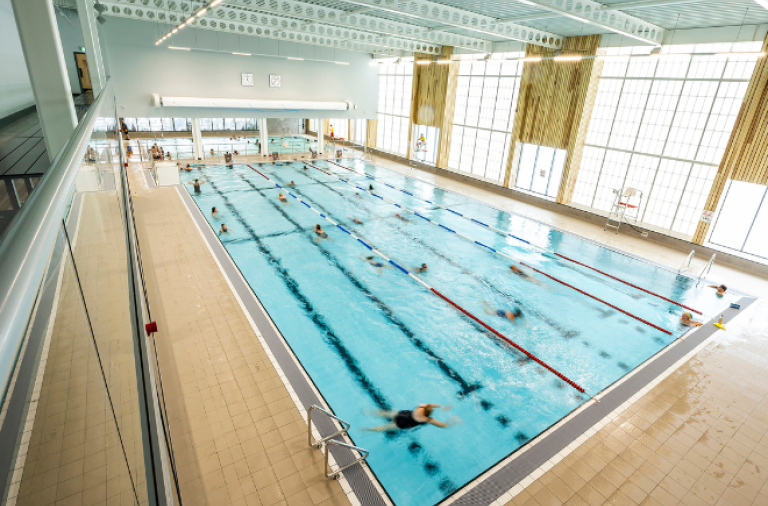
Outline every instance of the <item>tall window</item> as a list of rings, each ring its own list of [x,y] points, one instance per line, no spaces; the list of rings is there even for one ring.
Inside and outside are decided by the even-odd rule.
[[[462,60],[459,71],[451,146],[448,166],[453,169],[498,182],[503,180],[520,83],[523,65],[521,61],[494,60],[477,60],[473,57]],[[493,58],[510,58],[523,57],[524,53],[497,53]]]
[[[413,71],[413,62],[403,62],[398,64],[379,64],[379,97],[377,110],[378,114],[377,148],[405,156],[407,152],[411,102]]]
[[[351,140],[357,144],[364,146],[366,145],[367,135],[367,119],[355,119],[354,122],[354,136]]]
[[[439,128],[413,124],[414,144],[413,159],[429,164],[434,165],[436,162],[437,149],[440,132]]]
[[[644,223],[690,236],[694,233],[729,138],[757,58],[752,55],[699,55],[695,53],[742,52],[760,51],[760,42],[664,46],[661,53],[674,54],[657,58],[648,56],[650,47],[612,48],[605,61],[573,197],[573,203],[607,212],[612,206],[615,188],[633,187],[644,192],[638,216]]]
[[[349,119],[330,119],[329,122],[331,129],[333,127],[334,137],[338,139],[343,139],[347,140],[349,136],[348,133],[348,127]]]
[[[761,258],[763,262],[768,261],[768,213],[768,202],[766,198],[767,186],[736,181],[731,181],[716,220],[713,225],[709,242],[715,245],[721,246]]]

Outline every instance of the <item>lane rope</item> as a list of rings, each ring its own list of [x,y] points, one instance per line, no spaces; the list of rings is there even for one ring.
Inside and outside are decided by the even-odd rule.
[[[669,335],[671,335],[671,332],[642,318],[634,315],[614,305],[588,293],[546,273],[527,264],[523,262],[519,262],[523,265],[553,280],[577,291],[614,309],[624,314],[633,318]]]
[[[401,188],[396,187],[366,174],[337,163],[331,160],[324,160],[327,162],[359,175],[362,175],[370,179],[422,201],[438,207],[461,217],[479,224],[496,232],[513,238],[524,243],[579,265],[590,269],[629,286],[659,298],[663,300],[701,315],[701,311],[692,308],[673,300],[607,273],[543,247],[539,246],[505,231],[484,223],[471,217],[417,196]]]
[[[417,282],[432,293],[444,300],[464,314],[468,316],[482,326],[549,371],[581,393],[585,392],[584,388],[568,378],[522,347],[514,342],[474,315],[445,296],[418,277],[414,273],[410,272],[389,258],[380,251],[352,232],[322,213],[311,205],[295,195],[291,192],[288,192],[290,196],[303,204],[317,214],[360,243],[391,265]],[[269,180],[269,178],[254,168],[249,165],[247,166]],[[282,185],[272,182],[277,188],[284,189]],[[311,164],[304,162],[308,165],[314,168]]]
[[[443,225],[414,211],[404,207],[385,198],[377,196],[383,200],[415,215],[447,231],[455,234],[467,240],[491,251],[514,262],[527,267],[564,285],[574,289],[610,307],[630,316],[635,319],[667,334],[671,336],[671,333],[655,324],[634,315],[609,303],[602,299],[591,295],[584,291],[566,283],[537,269],[531,267],[503,252]],[[301,162],[311,167],[315,168],[313,165],[307,162]],[[366,193],[376,196],[372,193],[366,190]],[[336,176],[340,180],[344,181],[343,178]]]

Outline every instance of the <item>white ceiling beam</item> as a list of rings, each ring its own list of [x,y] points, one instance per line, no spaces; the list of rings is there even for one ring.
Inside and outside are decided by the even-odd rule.
[[[558,48],[562,46],[563,36],[550,32],[512,23],[499,23],[497,19],[472,12],[440,4],[427,0],[392,1],[372,0],[343,0],[347,3],[363,6],[425,20],[505,39],[516,40],[545,47]]]
[[[193,22],[190,26],[196,28],[289,41],[317,46],[391,56],[399,55],[394,38],[374,36],[366,33],[366,40],[347,40],[332,34],[314,34],[295,30],[289,23],[284,29],[282,21],[295,21],[288,18],[278,18],[274,16],[267,16],[267,23],[243,21],[239,17],[222,19],[216,17],[206,16]],[[101,3],[108,7],[104,15],[166,23],[169,30],[189,17],[190,12],[181,12],[148,8],[142,6],[119,4],[102,0]],[[429,46],[433,49],[425,48],[419,51],[439,54],[441,46]],[[173,45],[174,36],[166,40],[169,45]],[[403,40],[402,43],[414,43],[409,40]],[[368,35],[372,36],[370,43],[367,39]]]
[[[466,36],[445,32],[431,32],[425,27],[359,14],[379,8],[373,2],[353,11],[347,11],[310,4],[295,0],[282,0],[277,2],[246,0],[230,0],[228,4],[263,12],[276,13],[306,20],[309,25],[320,22],[328,24],[401,37],[441,45],[448,45],[481,52],[490,52],[492,48],[492,42],[479,38]],[[159,0],[162,4],[167,0]]]
[[[541,8],[585,23],[591,24],[653,45],[660,45],[666,32],[664,28],[649,23],[639,18],[617,11],[603,10],[604,6],[598,2],[591,0],[518,0],[523,4]]]

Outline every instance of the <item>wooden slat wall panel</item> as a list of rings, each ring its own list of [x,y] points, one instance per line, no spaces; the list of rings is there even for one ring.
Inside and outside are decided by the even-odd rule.
[[[459,63],[419,65],[417,61],[430,61],[435,59],[434,55],[419,53],[414,53],[414,63],[412,89],[412,96],[408,137],[409,141],[412,137],[412,125],[416,124],[440,128],[441,135],[438,150],[438,159],[443,151],[448,153],[450,149],[450,134],[452,130],[453,111],[455,103],[455,84]],[[453,46],[442,46],[442,50],[438,59],[445,60],[450,59],[453,53]],[[409,143],[407,157],[411,158],[411,147]],[[445,165],[447,165],[447,153],[445,157]],[[452,93],[449,91],[453,83]],[[437,166],[441,166],[438,160]]]
[[[367,122],[367,134],[366,132],[367,140],[367,147],[372,148],[376,148],[377,138],[377,133],[378,119],[368,119]]]
[[[446,86],[445,105],[443,109],[443,116],[441,122],[442,126],[440,132],[440,137],[436,162],[437,167],[445,168],[448,167],[449,157],[451,147],[453,123],[454,117],[458,77],[460,62],[453,62],[442,66],[449,67],[449,71]]]
[[[763,57],[758,60],[724,154],[704,208],[708,211],[715,211],[722,195],[726,181],[730,178],[736,180],[764,185],[768,185],[768,58]],[[699,222],[692,242],[702,245],[709,230],[709,223]],[[768,49],[768,35],[762,46],[763,53]]]
[[[584,106],[592,77],[595,59],[588,59],[575,62],[558,62],[550,60],[539,62],[526,62],[524,66],[509,152],[505,180],[505,187],[509,185],[514,146],[518,142],[529,143],[569,150],[563,177],[569,173],[582,120],[585,115],[588,122],[590,114],[584,115]],[[578,37],[568,37],[564,39],[562,52],[563,56],[572,55],[595,55],[600,41],[600,34]],[[526,56],[552,56],[555,50],[533,45],[526,45]],[[557,201],[562,198],[566,186],[561,185]]]

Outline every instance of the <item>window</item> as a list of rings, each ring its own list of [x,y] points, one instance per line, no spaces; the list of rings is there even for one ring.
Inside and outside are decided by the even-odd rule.
[[[162,118],[149,118],[149,127],[151,131],[156,132],[162,132],[163,130],[163,123]]]
[[[175,131],[191,131],[191,118],[173,118],[173,126]],[[201,126],[203,120],[201,118]]]
[[[367,119],[355,119],[354,122],[354,135],[353,142],[363,146],[366,144],[367,136]]]
[[[345,119],[329,119],[330,128],[333,128],[334,137],[338,139],[348,139],[348,126],[349,120]]]
[[[411,102],[413,66],[413,62],[403,62],[401,63],[383,64],[379,66],[379,97],[377,110],[378,114],[377,148],[405,156],[407,152]]]
[[[224,130],[230,131],[234,131],[236,129],[235,120],[232,118],[224,118]]]
[[[222,118],[212,118],[212,130],[215,131],[223,131],[224,129],[224,119]]]
[[[315,119],[309,119],[309,125],[308,129],[313,132],[317,132],[317,120]]]
[[[147,132],[151,131],[150,122],[149,118],[136,118],[136,130],[140,132]]]
[[[663,46],[662,53],[683,53],[659,58],[649,57],[649,46],[611,49],[603,67],[582,161],[572,199],[573,203],[607,212],[611,209],[615,190],[631,186],[644,193],[638,216],[642,222],[689,236],[693,235],[730,135],[757,59],[755,55],[710,55],[721,52],[758,52],[761,46],[759,42]]]
[[[200,118],[200,127],[201,131],[212,131],[213,127],[212,120],[209,118]]]
[[[512,61],[496,59],[478,60],[476,55],[463,57],[459,69],[451,146],[448,166],[453,169],[497,182],[503,182],[508,153],[523,64],[521,61]],[[522,57],[524,53],[498,53],[493,58],[511,58]]]
[[[440,132],[440,129],[433,127],[429,127],[422,125],[414,125],[414,142],[413,159],[434,165],[436,161],[436,155]]]
[[[722,205],[712,229],[709,242],[713,244],[759,257],[763,259],[768,259],[768,236],[765,232],[768,228],[768,202],[766,198],[767,186],[737,181],[730,181]]]
[[[566,150],[530,144],[522,144],[520,158],[515,185],[518,188],[553,198],[557,197],[567,152]]]

